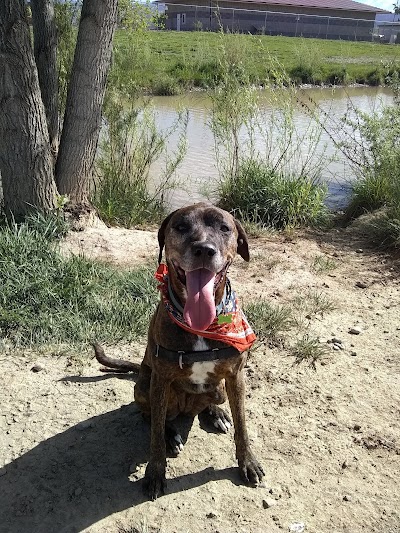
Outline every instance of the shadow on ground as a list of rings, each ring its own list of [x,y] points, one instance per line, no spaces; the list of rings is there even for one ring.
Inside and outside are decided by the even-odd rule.
[[[142,480],[130,481],[129,474],[131,465],[142,464],[148,460],[150,428],[133,402],[120,408],[92,418],[44,441],[6,466],[0,478],[0,532],[5,533],[69,533],[81,531],[105,517],[138,504],[146,500],[142,493]],[[234,484],[238,483],[237,472],[233,469],[216,470],[208,468],[198,472],[178,477],[168,481],[167,493],[179,492],[202,485],[211,480],[231,479]],[[191,425],[186,424],[181,436],[186,440]]]

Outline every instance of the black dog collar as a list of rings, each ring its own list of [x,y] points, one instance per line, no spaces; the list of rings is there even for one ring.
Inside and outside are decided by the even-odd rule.
[[[171,351],[157,344],[157,348],[155,356],[163,360],[170,362],[178,363],[180,368],[183,369],[183,364],[188,366],[198,362],[215,361],[223,359],[228,359],[239,355],[240,353],[237,349],[232,346],[228,346],[224,348],[201,351],[186,352],[184,351]]]

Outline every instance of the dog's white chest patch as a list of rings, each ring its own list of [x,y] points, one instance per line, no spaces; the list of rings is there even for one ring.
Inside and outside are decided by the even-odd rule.
[[[189,379],[190,379],[192,383],[200,385],[204,385],[209,377],[208,374],[213,373],[215,366],[215,362],[209,361],[211,362],[197,362],[192,365],[192,373]],[[205,338],[198,336],[196,341],[193,347],[193,351],[205,351],[209,349],[209,345]]]
[[[208,374],[213,373],[215,366],[215,362],[209,361],[211,362],[197,362],[192,365],[192,373],[189,379],[190,379],[192,383],[200,385],[204,385],[209,377]]]

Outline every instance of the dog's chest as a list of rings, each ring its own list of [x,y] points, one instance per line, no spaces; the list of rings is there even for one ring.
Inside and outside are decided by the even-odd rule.
[[[206,362],[199,362],[193,363],[192,368],[191,367],[192,372],[188,379],[192,382],[197,385],[202,385],[206,384],[209,378],[214,372],[216,362],[212,361],[208,361]],[[193,347],[193,351],[205,351],[210,349],[208,342],[203,337],[198,337]]]

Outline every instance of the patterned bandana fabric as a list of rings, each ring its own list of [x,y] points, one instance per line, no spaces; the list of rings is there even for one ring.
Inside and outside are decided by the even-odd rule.
[[[163,302],[170,317],[173,321],[185,330],[201,337],[213,339],[234,347],[240,352],[247,351],[257,339],[245,316],[238,304],[235,292],[231,290],[228,278],[226,296],[216,310],[216,316],[212,324],[204,331],[197,331],[189,327],[185,321],[182,313],[171,301],[169,293],[168,269],[167,265],[161,263],[155,274],[155,278],[161,283],[157,286],[161,293]]]

